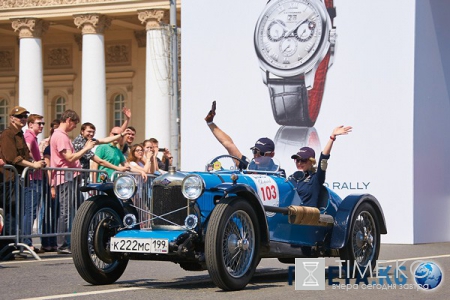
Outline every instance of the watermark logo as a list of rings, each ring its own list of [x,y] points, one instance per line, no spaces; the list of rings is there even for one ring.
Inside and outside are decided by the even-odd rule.
[[[415,270],[414,275],[415,282],[424,289],[432,290],[439,286],[442,280],[443,274],[441,270],[438,265],[433,262],[418,262],[418,266]]]
[[[444,274],[438,264],[434,262],[417,260],[412,262],[409,268],[409,273],[405,265],[405,261],[397,261],[388,265],[386,261],[378,260],[373,269],[370,262],[364,268],[350,261],[336,260],[337,266],[329,266],[327,272],[325,272],[325,258],[295,258],[295,267],[289,267],[288,274],[288,279],[289,285],[292,285],[292,271],[295,271],[295,290],[325,290],[325,282],[334,289],[379,289],[383,290],[396,289],[412,289],[428,291],[435,289],[440,286],[443,281]]]
[[[325,258],[317,258],[313,259],[305,258],[295,258],[295,290],[325,290]]]

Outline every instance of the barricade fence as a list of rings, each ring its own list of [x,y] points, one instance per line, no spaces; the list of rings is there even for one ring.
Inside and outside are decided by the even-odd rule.
[[[56,247],[70,248],[70,238],[73,220],[77,210],[83,201],[100,193],[96,191],[81,192],[79,188],[90,182],[93,177],[101,177],[106,171],[65,168],[44,168],[38,171],[27,167],[20,175],[12,165],[6,165],[0,168],[0,207],[3,211],[4,226],[0,233],[0,257],[13,245],[16,249],[11,254],[23,253],[33,255],[36,259],[40,259],[31,247],[33,238],[40,238],[42,247],[56,249]],[[135,197],[136,206],[140,207],[144,201],[149,201],[151,194],[151,183],[155,176],[151,175],[145,182],[139,174],[127,173],[134,175],[138,184],[138,190]],[[140,220],[146,219],[144,212],[140,212]],[[117,172],[111,177],[120,176],[125,173]],[[144,205],[148,206],[149,202]]]

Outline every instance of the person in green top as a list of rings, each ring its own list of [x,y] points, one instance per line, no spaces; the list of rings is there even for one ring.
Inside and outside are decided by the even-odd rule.
[[[108,162],[113,165],[118,166],[129,167],[131,172],[140,173],[144,180],[146,179],[146,174],[142,171],[131,166],[126,162],[126,159],[121,150],[120,147],[121,140],[123,139],[122,131],[120,127],[113,127],[110,133],[110,137],[114,136],[121,135],[121,137],[108,144],[103,144],[98,146],[95,151],[95,155],[99,158]],[[103,170],[107,172],[109,179],[112,179],[112,175],[116,170],[100,165],[96,165],[96,167],[94,163],[93,169]]]

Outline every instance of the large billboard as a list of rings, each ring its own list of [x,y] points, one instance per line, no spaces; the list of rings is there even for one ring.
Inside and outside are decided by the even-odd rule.
[[[445,157],[438,164],[436,154],[427,163],[428,171],[417,170],[417,162],[424,163],[430,138],[423,144],[415,138],[419,133],[428,138],[428,129],[416,127],[434,124],[433,131],[441,127],[439,116],[450,113],[445,72],[423,73],[417,67],[437,68],[450,69],[438,58],[433,58],[437,66],[429,66],[421,55],[437,55],[444,49],[448,49],[448,41],[438,36],[438,29],[449,25],[444,12],[450,12],[450,5],[443,1],[381,0],[376,2],[356,0],[270,0],[237,0],[217,1],[198,0],[183,2],[182,17],[182,58],[181,167],[186,170],[203,170],[207,160],[227,151],[214,138],[204,120],[214,99],[217,103],[216,124],[231,137],[242,153],[251,157],[251,148],[259,137],[268,137],[274,140],[276,157],[289,175],[297,169],[291,157],[302,145],[315,148],[317,157],[337,125],[353,125],[353,132],[346,136],[338,136],[332,150],[327,171],[326,184],[343,198],[353,193],[371,193],[378,199],[384,209],[388,230],[382,241],[392,243],[418,243],[450,240],[450,231],[436,233],[432,227],[445,226],[450,229],[450,221],[444,219],[450,212],[450,189],[443,179],[437,185],[430,174],[437,174],[440,178],[450,179],[449,168],[436,170],[435,166],[450,166],[450,159]],[[417,85],[418,76],[430,79],[442,79],[443,89],[432,91],[439,101],[438,114],[418,114],[417,109],[425,99],[416,98],[418,94],[426,92],[430,85]],[[450,150],[450,141],[443,140],[437,155]],[[419,41],[430,41],[425,48]],[[432,184],[433,190],[426,189]],[[438,223],[436,216],[442,217]]]

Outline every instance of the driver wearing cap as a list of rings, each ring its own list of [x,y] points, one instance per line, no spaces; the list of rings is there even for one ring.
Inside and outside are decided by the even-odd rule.
[[[276,170],[278,167],[271,158],[274,157],[275,151],[275,146],[273,141],[266,137],[261,138],[257,140],[254,146],[250,148],[252,151],[254,160],[250,163],[247,157],[243,155],[234,143],[230,136],[221,130],[213,121],[214,117],[216,114],[216,101],[213,101],[212,107],[205,119],[209,128],[218,141],[223,145],[230,155],[241,158],[241,161],[237,161],[236,164],[239,169],[246,169],[250,164],[250,168],[254,170],[260,170],[269,171]]]

